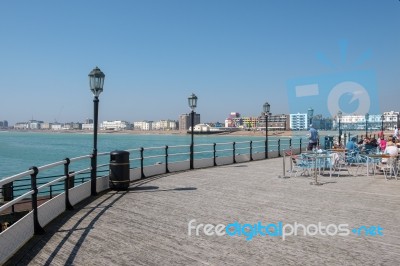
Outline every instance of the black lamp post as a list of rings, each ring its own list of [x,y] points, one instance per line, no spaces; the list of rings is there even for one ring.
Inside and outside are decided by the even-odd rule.
[[[341,127],[341,123],[342,113],[339,109],[337,116],[338,116],[339,130],[339,136],[338,138],[339,142],[339,146],[341,146],[341,134],[342,136]]]
[[[265,157],[267,160],[268,156],[268,117],[270,110],[270,104],[267,102],[265,102],[263,106],[263,110],[265,118],[265,151]]]
[[[93,196],[97,195],[96,187],[97,171],[97,142],[98,120],[98,116],[99,96],[103,89],[105,74],[96,66],[89,74],[90,89],[92,92],[94,97],[93,101],[94,105],[94,109],[93,142],[93,151],[91,161],[91,195]]]
[[[369,115],[367,112],[365,115],[366,129],[365,128],[366,132],[365,137],[367,137],[368,131],[368,123]]]
[[[384,123],[384,116],[382,113],[381,118],[381,134],[383,137]]]
[[[310,107],[307,112],[307,114],[309,118],[309,125],[313,124],[312,123],[312,118],[314,111],[314,110]]]
[[[195,112],[194,111],[197,105],[197,97],[193,92],[188,98],[188,104],[191,109],[191,136],[190,155],[190,169],[194,169],[193,163],[194,159],[194,116]]]

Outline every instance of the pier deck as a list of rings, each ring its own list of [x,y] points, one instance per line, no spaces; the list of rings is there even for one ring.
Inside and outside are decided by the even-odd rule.
[[[143,181],[122,192],[110,191],[77,205],[74,210],[66,212],[45,228],[46,235],[36,236],[17,254],[12,258],[9,264],[35,265],[223,265],[400,265],[400,181],[393,180],[385,181],[383,175],[365,176],[323,177],[321,186],[310,185],[311,178],[304,177],[288,178],[278,178],[282,173],[282,158],[272,159],[171,174]],[[234,222],[256,224],[259,220],[264,224],[281,222],[285,224],[301,223],[305,225],[314,224],[348,224],[350,229],[362,226],[380,226],[383,230],[383,236],[368,236],[352,233],[348,236],[303,236],[289,236],[283,241],[281,237],[257,236],[247,242],[244,236],[206,236],[203,232],[198,236],[188,234],[188,223],[193,219],[197,220],[192,224],[228,224]]]

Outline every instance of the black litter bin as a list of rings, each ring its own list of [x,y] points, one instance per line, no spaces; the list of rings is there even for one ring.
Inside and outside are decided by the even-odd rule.
[[[4,202],[5,201],[10,201],[14,199],[13,190],[13,182],[9,182],[11,183],[4,184],[2,190],[2,194]]]
[[[333,136],[325,136],[325,140],[324,147],[325,150],[331,149],[333,146]]]
[[[125,151],[114,151],[110,153],[110,167],[109,184],[111,189],[118,190],[125,190],[129,187],[129,183],[130,179],[129,176],[130,174],[129,152]]]

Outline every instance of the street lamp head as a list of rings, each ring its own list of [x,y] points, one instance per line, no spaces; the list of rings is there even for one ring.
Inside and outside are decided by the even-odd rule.
[[[365,116],[365,117],[366,122],[369,118],[369,113],[366,113]]]
[[[342,117],[342,112],[339,110],[337,114],[338,118],[341,119]]]
[[[315,110],[310,107],[307,112],[308,116],[311,117],[313,116],[314,111]]]
[[[197,99],[198,99],[196,95],[193,92],[188,98],[188,104],[189,106],[192,110],[193,112],[194,110],[197,106]]]
[[[93,69],[89,74],[90,89],[95,97],[98,97],[103,90],[103,89],[105,74],[97,67]]]
[[[263,105],[263,110],[265,115],[268,115],[270,111],[270,104],[267,102],[266,101]]]

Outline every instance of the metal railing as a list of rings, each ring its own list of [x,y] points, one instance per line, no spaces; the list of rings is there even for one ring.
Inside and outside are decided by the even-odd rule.
[[[26,204],[29,202],[34,213],[35,229],[35,233],[40,233],[42,230],[37,221],[37,209],[39,200],[48,200],[61,193],[65,193],[65,206],[67,210],[72,208],[69,197],[69,189],[73,188],[76,184],[84,183],[90,181],[91,166],[92,155],[86,155],[74,158],[66,158],[60,161],[38,167],[34,166],[23,172],[0,180],[0,195],[3,203],[0,207],[0,214],[17,212],[16,208],[20,204]],[[170,173],[169,165],[172,163],[188,161],[190,156],[190,145],[186,145],[166,146],[131,149],[126,150],[133,156],[129,159],[131,165],[130,169],[135,169],[140,168],[140,178],[146,178],[144,170],[147,166],[163,164],[165,166],[164,173]],[[193,153],[194,160],[208,159],[212,159],[212,166],[217,166],[217,159],[224,157],[232,157],[232,162],[237,164],[237,157],[241,155],[248,155],[249,161],[253,160],[255,154],[265,154],[265,140],[247,141],[203,144],[195,145]],[[297,139],[286,138],[282,139],[270,140],[268,144],[269,152],[277,152],[277,156],[281,156],[282,151],[294,147],[302,151],[302,138]],[[96,172],[104,176],[108,176],[109,169],[100,170],[109,167],[109,163],[106,163],[97,165]],[[97,153],[98,157],[106,156],[110,154],[109,152]]]

